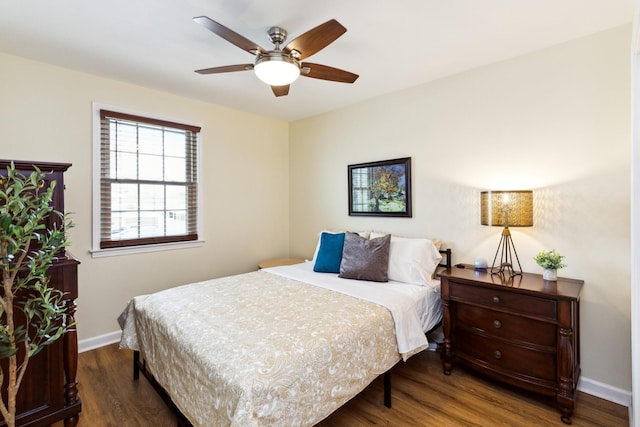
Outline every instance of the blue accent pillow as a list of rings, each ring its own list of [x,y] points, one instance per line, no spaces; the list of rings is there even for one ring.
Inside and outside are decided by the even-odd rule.
[[[342,254],[345,237],[345,233],[339,233],[335,234],[322,232],[320,239],[320,246],[313,269],[315,272],[338,273],[340,272],[340,266],[342,258]]]

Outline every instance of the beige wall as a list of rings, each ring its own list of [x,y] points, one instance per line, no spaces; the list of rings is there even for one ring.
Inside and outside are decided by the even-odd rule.
[[[532,258],[542,249],[555,249],[564,254],[569,265],[560,275],[585,280],[581,303],[582,376],[625,390],[631,390],[630,313],[630,29],[629,25],[366,102],[359,105],[292,123],[290,127],[291,256],[311,257],[318,231],[326,227],[382,230],[404,235],[439,237],[454,251],[454,261],[471,263],[478,256],[493,260],[501,228],[480,226],[479,193],[486,189],[534,189],[534,227],[511,230],[524,271],[541,272]],[[412,158],[413,219],[349,217],[347,203],[347,164],[410,156]]]
[[[288,124],[160,92],[0,54],[0,158],[74,163],[65,176],[65,209],[71,213],[76,226],[70,233],[71,251],[82,263],[79,268],[78,330],[80,341],[119,330],[116,318],[131,297],[194,281],[252,270],[260,259],[288,255]],[[203,236],[206,243],[198,248],[94,259],[90,256],[92,217],[92,101],[123,108],[202,124]]]

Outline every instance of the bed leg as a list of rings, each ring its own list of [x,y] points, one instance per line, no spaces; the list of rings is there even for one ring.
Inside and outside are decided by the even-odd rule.
[[[145,377],[158,395],[174,412],[176,414],[178,427],[193,427],[189,420],[183,415],[171,399],[166,391],[157,381],[149,371],[146,365],[146,361],[141,361],[140,351],[134,351],[133,356],[133,379],[138,380],[141,372]]]
[[[139,379],[140,369],[140,352],[138,351],[134,351],[133,356],[133,380],[137,380]]]
[[[391,375],[390,371],[386,371],[383,376],[384,380],[384,406],[388,408],[391,408]]]

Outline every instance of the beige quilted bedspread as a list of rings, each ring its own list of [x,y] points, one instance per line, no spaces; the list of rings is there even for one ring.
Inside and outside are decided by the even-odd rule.
[[[394,332],[394,322],[388,310],[378,305],[339,293],[262,271],[258,271],[179,287],[132,300],[122,316],[123,334],[121,347],[141,350],[156,378],[167,390],[183,413],[195,426],[311,426],[326,417],[400,360]]]

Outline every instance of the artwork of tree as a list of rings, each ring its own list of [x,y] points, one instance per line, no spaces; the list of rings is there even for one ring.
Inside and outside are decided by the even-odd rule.
[[[411,157],[348,165],[349,215],[405,217],[411,217]]]
[[[402,190],[404,186],[402,181],[404,176],[404,168],[398,165],[392,165],[386,166],[372,168],[372,178],[370,190],[374,200],[375,205],[374,212],[380,212],[380,201],[383,200],[390,202],[394,200],[399,201],[404,199]]]

